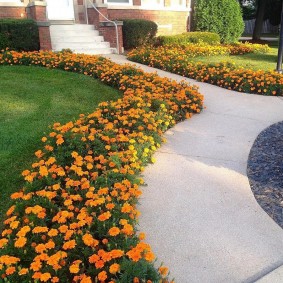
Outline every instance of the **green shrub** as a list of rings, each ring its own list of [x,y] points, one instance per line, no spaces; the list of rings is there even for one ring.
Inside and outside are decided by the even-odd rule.
[[[157,31],[157,24],[152,21],[140,19],[126,19],[121,21],[123,21],[123,38],[124,48],[126,49],[135,48],[144,44],[152,43],[153,39],[156,35]]]
[[[195,8],[195,25],[197,31],[207,31],[214,32],[220,35],[221,42],[226,43],[230,43],[238,41],[244,29],[244,24],[241,9],[238,0],[197,0]]]
[[[31,20],[25,19],[0,19],[0,49],[4,49],[7,48],[20,51],[30,51],[39,50],[39,39],[38,28],[35,22]]]
[[[156,41],[156,45],[160,46],[161,45],[181,44],[196,43],[206,43],[212,45],[219,44],[220,42],[220,37],[218,34],[210,32],[188,32],[184,33],[170,36],[161,36],[157,37]]]

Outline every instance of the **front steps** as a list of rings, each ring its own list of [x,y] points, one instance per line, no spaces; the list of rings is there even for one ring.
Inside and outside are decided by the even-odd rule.
[[[63,49],[71,49],[75,53],[94,54],[109,54],[113,53],[116,49],[110,48],[110,42],[105,42],[103,36],[100,36],[98,31],[93,28],[95,27],[91,25],[77,24],[52,24],[50,27],[50,31],[52,47],[52,51],[60,51]]]

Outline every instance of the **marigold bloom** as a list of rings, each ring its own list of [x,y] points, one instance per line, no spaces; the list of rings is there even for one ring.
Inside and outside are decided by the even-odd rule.
[[[109,269],[109,272],[112,274],[117,274],[115,273],[119,272],[120,268],[120,265],[116,263],[115,263],[111,265]]]
[[[23,268],[17,273],[20,275],[26,275],[28,272],[28,268]]]
[[[80,269],[78,264],[73,264],[69,267],[70,273],[75,274],[77,274],[78,273]]]
[[[9,267],[7,268],[5,273],[7,274],[5,275],[13,275],[11,274],[15,273],[16,269],[15,267]]]
[[[23,237],[19,237],[15,242],[14,246],[17,248],[21,248],[25,246],[27,241],[27,238]]]
[[[43,273],[42,275],[41,273],[40,280],[40,281],[45,282],[46,282],[51,278],[51,274],[49,273]]]
[[[66,250],[73,249],[76,245],[76,241],[75,240],[71,240],[66,242],[65,242],[63,246],[63,249]]]
[[[107,279],[107,275],[106,271],[103,271],[99,273],[98,276],[98,280],[101,281],[105,281]]]
[[[162,276],[166,276],[168,272],[168,268],[163,266],[161,266],[161,268],[160,266],[158,270],[159,272]]]
[[[116,236],[120,233],[120,229],[116,227],[112,227],[111,230],[110,228],[108,232],[110,236]]]

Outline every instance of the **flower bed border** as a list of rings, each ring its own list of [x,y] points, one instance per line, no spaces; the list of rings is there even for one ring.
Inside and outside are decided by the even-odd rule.
[[[197,81],[209,83],[224,88],[240,92],[274,96],[283,96],[283,75],[279,74],[274,71],[252,70],[239,67],[232,63],[212,63],[208,64],[204,63],[196,63],[190,62],[189,57],[185,57],[179,54],[178,48],[168,47],[163,47],[163,52],[158,49],[145,47],[136,49],[129,52],[127,56],[129,60],[157,68],[186,77],[196,79]],[[241,51],[240,54],[247,52],[244,45],[239,45]],[[231,51],[234,55],[238,52],[236,47],[231,47]]]
[[[104,58],[70,53],[30,52],[19,53],[11,51],[6,51],[0,55],[0,65],[33,65],[60,69],[89,75],[124,92],[123,98],[113,101],[101,103],[95,111],[88,115],[82,115],[75,121],[64,124],[55,123],[49,134],[42,138],[43,147],[35,153],[37,160],[31,167],[22,173],[26,183],[19,192],[12,194],[14,204],[7,212],[7,217],[0,241],[0,276],[6,282],[63,282],[79,282],[83,283],[100,282],[136,282],[168,282],[167,268],[162,266],[157,271],[153,265],[155,257],[148,244],[143,241],[144,233],[137,234],[136,226],[138,214],[136,205],[141,192],[138,187],[143,182],[139,175],[147,163],[153,161],[152,154],[162,143],[162,134],[176,123],[190,117],[194,113],[199,113],[203,106],[203,96],[199,94],[196,87],[159,77],[155,74],[148,74],[138,69],[126,65],[120,66]]]

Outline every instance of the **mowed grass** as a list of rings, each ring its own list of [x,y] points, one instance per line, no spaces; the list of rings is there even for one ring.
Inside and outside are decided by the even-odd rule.
[[[9,198],[10,194],[20,189],[24,183],[21,177],[22,170],[29,168],[34,159],[34,152],[38,149],[42,147],[41,137],[49,130],[48,126],[55,122],[59,122],[63,123],[72,120],[82,113],[91,113],[101,101],[111,100],[115,100],[122,96],[120,92],[110,87],[104,85],[98,81],[86,76],[57,70],[50,70],[38,67],[10,66],[1,66],[0,69],[0,198],[1,202],[0,209],[0,229],[5,212],[10,204]]]
[[[238,66],[243,67],[247,69],[260,70],[274,70],[276,69],[278,49],[277,44],[278,46],[278,42],[275,42],[270,45],[271,51],[265,54],[253,54],[253,53],[241,55],[214,56],[208,57],[201,57],[193,58],[192,60],[196,62],[213,63],[228,62],[232,62],[236,64]]]

